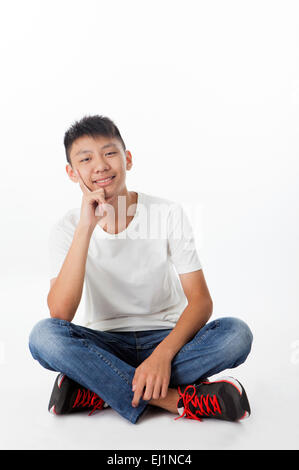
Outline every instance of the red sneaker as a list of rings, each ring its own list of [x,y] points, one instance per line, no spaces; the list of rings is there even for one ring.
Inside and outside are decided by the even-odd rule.
[[[53,388],[48,407],[49,412],[57,415],[66,414],[78,411],[85,411],[90,410],[89,416],[96,410],[100,410],[109,406],[97,394],[82,386],[65,375],[61,373],[57,377]]]
[[[180,415],[177,419],[184,417],[201,421],[204,418],[213,418],[231,421],[237,421],[249,417],[251,412],[249,402],[245,390],[239,381],[231,377],[223,377],[213,381],[203,382],[197,385],[187,385],[183,387],[178,387],[178,391],[180,396],[177,405],[178,411]]]

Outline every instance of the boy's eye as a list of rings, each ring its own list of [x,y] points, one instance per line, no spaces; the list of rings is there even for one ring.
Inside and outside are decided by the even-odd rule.
[[[90,157],[87,157],[81,160],[80,161],[80,162],[84,162],[90,160]],[[116,152],[108,152],[110,153],[106,153],[106,155],[112,155],[118,153]]]

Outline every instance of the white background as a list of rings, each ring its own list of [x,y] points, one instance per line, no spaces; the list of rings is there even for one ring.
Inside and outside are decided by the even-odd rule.
[[[298,133],[299,84],[298,39],[299,7],[296,1],[271,1],[127,0],[93,1],[59,0],[46,2],[29,0],[5,2],[0,12],[1,87],[0,92],[1,164],[1,225],[0,446],[4,449],[102,449],[177,449],[298,448],[299,339],[298,298],[299,225],[298,220]],[[110,409],[88,418],[85,414],[60,418],[51,416],[46,409],[56,373],[45,370],[31,358],[27,343],[30,330],[39,319],[48,316],[46,297],[49,288],[47,246],[50,227],[70,208],[80,206],[81,190],[67,178],[63,141],[64,132],[73,122],[87,114],[103,114],[114,120],[133,158],[133,169],[127,173],[127,190],[140,191],[181,202],[196,214],[195,236],[206,279],[214,302],[214,317],[237,316],[248,322],[255,336],[252,352],[245,364],[229,373],[243,382],[250,400],[253,415],[245,422],[237,424],[210,420],[200,423],[189,420],[174,421],[172,414],[156,409],[134,426]]]

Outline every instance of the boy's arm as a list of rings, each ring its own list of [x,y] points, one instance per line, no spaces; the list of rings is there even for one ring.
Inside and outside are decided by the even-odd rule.
[[[105,192],[103,188],[93,191],[90,190],[82,178],[79,171],[75,170],[83,195],[80,215],[80,219],[75,231],[72,243],[60,271],[58,276],[52,284],[47,298],[47,301],[51,317],[65,320],[70,322],[74,317],[80,302],[82,294],[85,274],[86,261],[87,257],[90,240],[94,229],[99,220],[104,216],[103,211],[99,207],[105,205]]]
[[[188,304],[170,334],[160,343],[156,349],[172,359],[183,346],[194,337],[197,332],[204,326],[212,315],[213,308],[213,304],[204,276],[202,269],[196,271],[179,275],[184,292],[188,301]]]
[[[92,228],[78,224],[74,235],[73,240],[64,262],[58,276],[50,289],[47,299],[47,303],[49,308],[51,317],[71,321],[74,317],[81,299],[84,281],[86,261],[90,240],[92,233]]]

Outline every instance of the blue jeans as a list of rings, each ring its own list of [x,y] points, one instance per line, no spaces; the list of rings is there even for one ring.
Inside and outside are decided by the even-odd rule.
[[[138,407],[133,408],[131,403],[133,398],[132,385],[135,370],[154,350],[159,343],[172,331],[171,329],[129,332],[105,332],[83,327],[67,321],[54,318],[48,318],[40,321],[33,327],[29,340],[29,348],[34,359],[47,369],[64,373],[70,378],[99,395],[112,408],[132,423],[136,423],[148,404],[148,401],[140,400]],[[171,375],[169,387],[174,388],[182,384],[191,384],[202,378],[206,378],[228,368],[233,368],[244,362],[250,352],[253,336],[250,329],[244,321],[231,317],[224,317],[209,322],[187,343],[180,350],[172,360]]]

